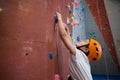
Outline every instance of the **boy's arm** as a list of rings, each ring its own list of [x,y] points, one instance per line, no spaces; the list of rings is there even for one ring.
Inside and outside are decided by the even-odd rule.
[[[69,35],[68,34],[66,29],[69,29],[64,25],[66,24],[62,21],[62,17],[61,14],[57,12],[56,14],[57,14],[58,19],[59,33],[60,36],[62,40],[65,45],[70,51],[71,53],[75,55],[76,53],[75,47],[72,45],[71,39]]]
[[[65,29],[69,38],[69,39],[71,42],[72,44],[72,39],[70,35],[69,29],[65,23],[64,22]]]

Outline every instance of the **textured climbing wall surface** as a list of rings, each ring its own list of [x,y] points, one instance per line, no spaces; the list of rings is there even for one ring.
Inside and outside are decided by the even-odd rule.
[[[86,0],[90,10],[98,26],[100,31],[102,34],[103,40],[104,38],[105,43],[107,46],[110,53],[115,64],[120,71],[120,67],[117,55],[114,42],[113,39],[111,29],[108,21],[108,17],[105,9],[104,2],[103,0],[93,0],[95,1],[91,0]]]
[[[60,77],[65,80],[68,73],[68,67],[67,60],[69,55],[67,54],[68,52],[65,47],[60,40],[57,29],[55,32],[54,27],[54,15],[55,11],[58,11],[62,13],[64,17],[63,16],[64,21],[66,20],[67,12],[67,11],[64,6],[70,2],[67,0],[40,0],[0,0],[0,49],[0,80],[54,80],[54,75],[56,74],[60,74]]]

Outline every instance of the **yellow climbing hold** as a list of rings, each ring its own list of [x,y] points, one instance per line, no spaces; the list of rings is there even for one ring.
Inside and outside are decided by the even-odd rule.
[[[4,11],[2,10],[4,9],[0,8],[0,12]]]

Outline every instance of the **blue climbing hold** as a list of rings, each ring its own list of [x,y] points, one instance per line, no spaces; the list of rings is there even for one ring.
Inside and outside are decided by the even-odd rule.
[[[51,60],[53,59],[53,52],[49,52],[50,61]]]
[[[79,10],[80,9],[76,7],[75,10]]]
[[[93,35],[90,31],[89,35],[92,36]]]
[[[84,12],[85,6],[84,8],[84,4],[82,4],[82,12]]]
[[[69,10],[69,14],[72,14],[73,11],[71,10],[73,9]]]
[[[80,41],[80,37],[78,35],[77,37],[77,41]]]

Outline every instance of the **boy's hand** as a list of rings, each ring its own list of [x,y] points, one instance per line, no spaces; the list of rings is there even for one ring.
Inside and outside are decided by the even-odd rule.
[[[58,12],[56,12],[56,14],[58,18],[58,20],[62,20],[62,15]]]
[[[59,21],[62,21],[62,15],[58,12],[56,12],[56,14],[58,18]],[[63,22],[63,25],[68,35],[69,31],[69,30],[66,24]]]

